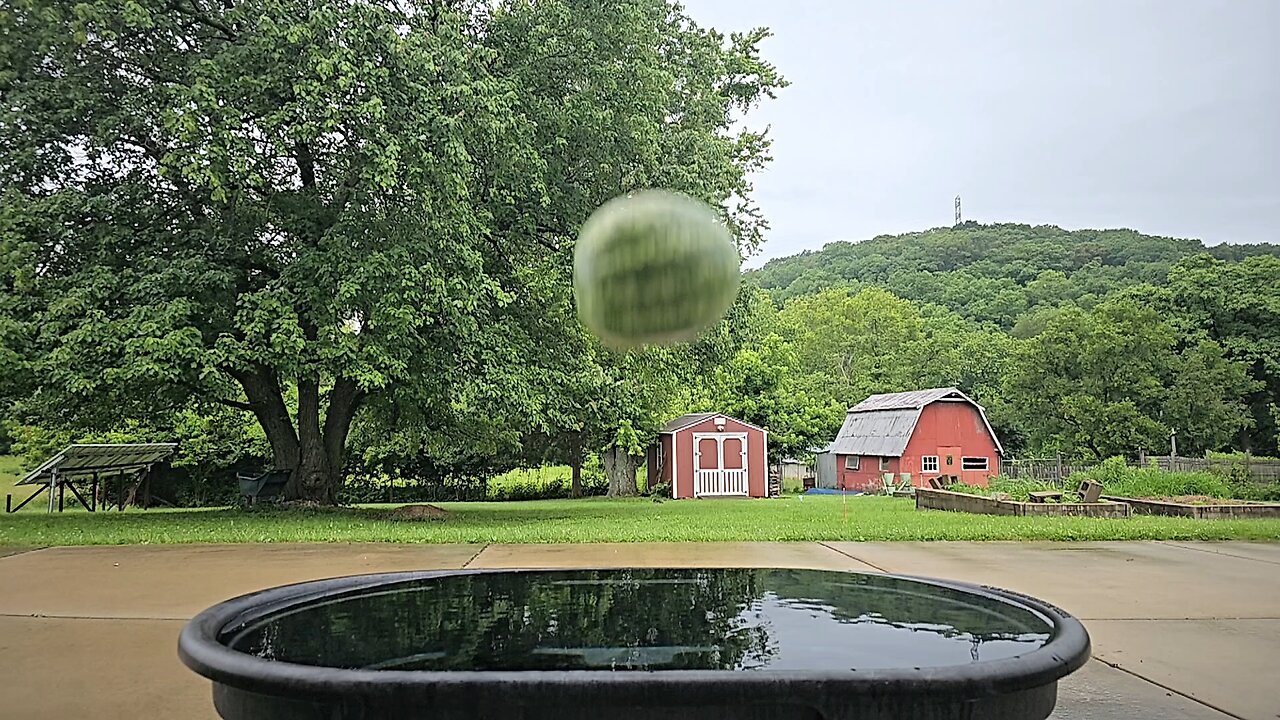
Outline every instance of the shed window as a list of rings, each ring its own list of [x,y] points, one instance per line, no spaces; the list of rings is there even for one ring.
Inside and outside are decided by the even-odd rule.
[[[845,470],[858,470],[860,466],[860,456],[856,455],[850,455],[845,457]]]
[[[890,470],[890,457],[880,457],[879,462],[879,470],[882,472],[886,472]]]
[[[939,456],[923,456],[921,459],[921,472],[939,472]]]
[[[962,470],[987,471],[989,466],[989,461],[987,457],[962,457]]]

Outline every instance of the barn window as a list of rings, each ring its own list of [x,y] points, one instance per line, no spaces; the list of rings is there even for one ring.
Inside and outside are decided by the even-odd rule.
[[[921,472],[939,472],[939,456],[922,456],[921,461]]]
[[[988,470],[988,457],[962,457],[962,470],[984,471]]]
[[[882,472],[886,472],[890,470],[890,457],[880,457],[879,462],[879,470]]]
[[[860,464],[860,456],[854,455],[845,456],[845,470],[859,470]]]

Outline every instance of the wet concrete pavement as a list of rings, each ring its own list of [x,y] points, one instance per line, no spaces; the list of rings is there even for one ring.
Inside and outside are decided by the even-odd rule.
[[[313,545],[147,546],[0,550],[0,718],[214,718],[208,683],[183,667],[176,657],[176,637],[186,618],[224,599],[263,588],[324,577],[394,570],[464,568],[658,566],[765,566],[894,572],[984,583],[1033,595],[1062,607],[1083,620],[1093,637],[1094,659],[1062,683],[1055,720],[1127,718],[1154,720],[1280,719],[1280,544],[1118,542],[1114,543],[781,543],[541,545]]]

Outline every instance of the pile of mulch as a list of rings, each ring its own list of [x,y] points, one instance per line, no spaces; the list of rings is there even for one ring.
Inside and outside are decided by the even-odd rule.
[[[428,520],[445,520],[449,514],[444,510],[436,506],[428,504],[415,504],[398,507],[388,512],[387,517],[394,520],[409,520],[413,521]]]

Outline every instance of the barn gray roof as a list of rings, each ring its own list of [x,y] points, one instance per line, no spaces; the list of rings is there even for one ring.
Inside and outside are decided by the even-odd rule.
[[[985,409],[956,388],[948,387],[897,393],[873,395],[848,410],[846,418],[834,441],[829,445],[826,451],[837,454],[897,457],[903,454],[925,406],[938,401],[953,401],[966,402],[977,409],[998,451],[1003,455],[1003,450],[985,415]]]

